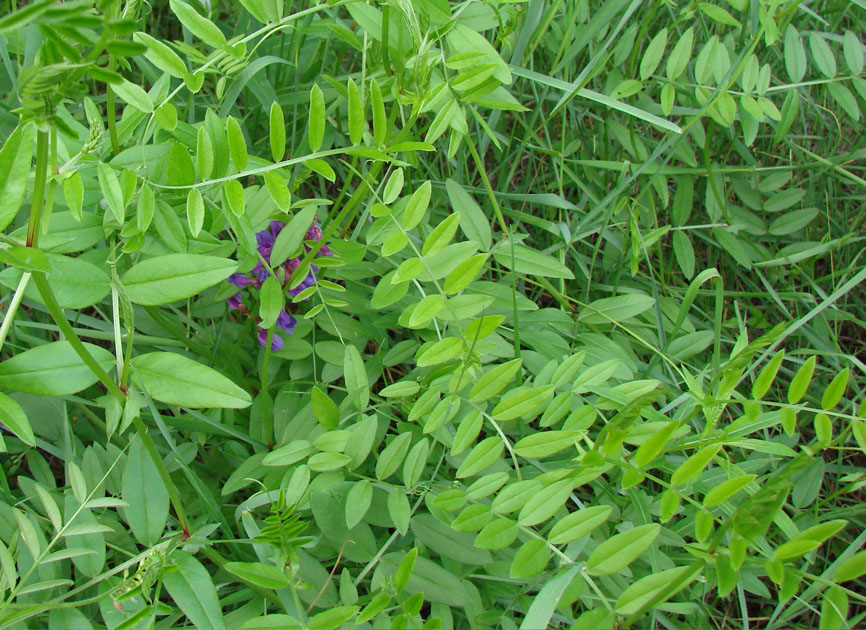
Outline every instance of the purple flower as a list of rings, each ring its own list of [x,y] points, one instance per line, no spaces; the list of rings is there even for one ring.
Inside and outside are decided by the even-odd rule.
[[[270,224],[270,229],[275,239],[278,236],[285,225],[282,221],[271,220],[269,226]]]
[[[269,261],[276,238],[287,225],[281,221],[271,220],[267,228],[256,233],[257,249],[259,254],[265,261]],[[261,261],[253,269],[245,274],[241,273],[233,274],[226,280],[240,289],[250,286],[260,287],[271,274]],[[271,350],[278,351],[284,347],[284,335],[292,335],[297,325],[296,317],[281,309],[276,322],[281,332],[272,336]],[[301,258],[289,258],[281,266],[274,269],[278,279],[285,287],[292,274],[300,264]],[[299,285],[286,291],[294,297],[315,284],[318,267],[313,265]],[[250,315],[249,309],[243,303],[243,294],[239,292],[225,300],[229,308]],[[305,240],[321,242],[323,235],[321,228],[314,222],[305,233]],[[268,333],[267,329],[257,328],[257,340],[264,347],[267,342]],[[333,255],[332,251],[324,244],[319,251],[323,255]],[[311,251],[309,247],[305,246],[307,252]]]
[[[271,346],[271,351],[278,351],[282,349],[284,344],[282,337],[279,335],[275,334],[272,339]],[[268,331],[267,329],[258,328],[257,337],[260,344],[263,348],[267,343]]]
[[[314,222],[312,226],[307,231],[305,236],[307,240],[312,240],[317,242],[321,241],[323,234],[320,227]],[[322,245],[319,251],[320,254],[325,255],[333,255],[333,253],[327,245]]]
[[[294,332],[297,322],[296,318],[284,310],[281,310],[278,316],[276,324],[282,329],[285,334],[290,335]]]
[[[247,286],[256,282],[255,278],[250,278],[240,273],[234,273],[227,278],[228,282],[240,288]]]
[[[270,256],[274,243],[275,239],[269,230],[264,230],[256,233],[257,244],[257,248],[262,257],[268,260]]]

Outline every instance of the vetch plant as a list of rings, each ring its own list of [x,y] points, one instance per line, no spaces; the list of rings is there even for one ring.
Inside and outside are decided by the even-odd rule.
[[[865,95],[862,12],[843,3],[713,1],[677,6],[628,0],[551,3],[358,0],[292,5],[271,0],[147,3],[130,0],[43,1],[10,7],[0,20],[0,481],[0,627],[9,628],[489,628],[858,627],[864,618],[862,506],[866,430],[861,347],[864,281],[859,120]]]

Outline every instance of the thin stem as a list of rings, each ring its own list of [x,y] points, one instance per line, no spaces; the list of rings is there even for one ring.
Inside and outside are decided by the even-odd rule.
[[[169,473],[157,449],[155,444],[150,436],[146,425],[139,415],[135,414],[133,418],[133,423],[140,438],[156,468],[161,479],[169,494],[170,500],[182,529],[184,540],[188,539],[190,535],[189,523],[187,519],[180,494]]]
[[[14,320],[15,314],[24,296],[25,291],[31,276],[31,272],[24,272],[14,293],[7,312],[0,327],[0,350],[2,350],[5,340]]]
[[[108,391],[113,396],[123,405],[126,400],[125,394],[103,369],[83,344],[66,318],[52,290],[46,274],[35,270],[33,274],[33,279],[48,310],[60,330],[75,351]]]
[[[37,247],[41,209],[45,194],[45,186],[47,178],[48,156],[48,145],[49,135],[47,131],[39,130],[37,134],[36,167],[33,195],[27,233],[26,247]]]

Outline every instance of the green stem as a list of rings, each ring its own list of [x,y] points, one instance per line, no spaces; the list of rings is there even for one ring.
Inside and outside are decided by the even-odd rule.
[[[0,325],[0,350],[2,350],[6,338],[13,322],[15,314],[24,296],[25,291],[31,276],[31,272],[24,272],[21,278],[11,301],[6,315],[3,320],[2,325]]]
[[[36,247],[38,242],[38,235],[41,211],[45,193],[45,186],[47,178],[48,156],[48,145],[49,135],[47,131],[40,130],[37,134],[36,167],[34,189],[28,226],[26,247]]]
[[[265,440],[268,450],[272,450],[274,443],[274,424],[270,401],[268,386],[268,375],[271,352],[271,346],[275,332],[275,326],[268,329],[260,377],[261,386],[260,391],[262,420]]]
[[[119,154],[120,150],[116,126],[115,97],[110,84],[106,84],[106,103],[108,119],[108,125],[111,144],[115,154]]]
[[[126,400],[126,395],[103,369],[83,344],[66,318],[52,290],[45,272],[33,271],[33,279],[45,304],[58,327],[72,347],[88,367],[106,388],[109,394],[113,396],[123,405]]]
[[[173,482],[161,456],[160,456],[155,444],[149,434],[147,427],[144,422],[137,413],[133,418],[133,423],[137,432],[143,443],[150,457],[157,469],[159,475],[169,494],[170,500],[182,529],[184,540],[188,539],[190,535],[189,523],[187,519],[180,494],[176,486]]]

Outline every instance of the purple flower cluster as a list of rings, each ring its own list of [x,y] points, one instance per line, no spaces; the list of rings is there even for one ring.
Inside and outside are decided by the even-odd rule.
[[[260,260],[250,272],[233,274],[226,280],[240,289],[251,286],[259,288],[271,274]],[[263,260],[269,260],[276,238],[286,224],[280,221],[271,221],[269,227],[256,234],[258,252]],[[301,258],[290,258],[279,266],[273,269],[281,283],[285,287],[294,271],[301,262]],[[285,335],[292,335],[297,323],[296,318],[282,309],[278,316],[276,324]],[[317,267],[313,265],[304,280],[296,287],[288,290],[288,294],[294,297],[315,283]],[[225,300],[230,309],[249,314],[249,310],[243,302],[243,293],[239,292]],[[314,223],[306,232],[305,239],[319,242],[322,238],[322,230]],[[270,350],[281,350],[285,344],[281,334],[274,334]],[[257,337],[259,342],[263,347],[267,342],[268,330],[258,328]],[[331,255],[334,253],[324,244],[318,252],[323,255]]]

